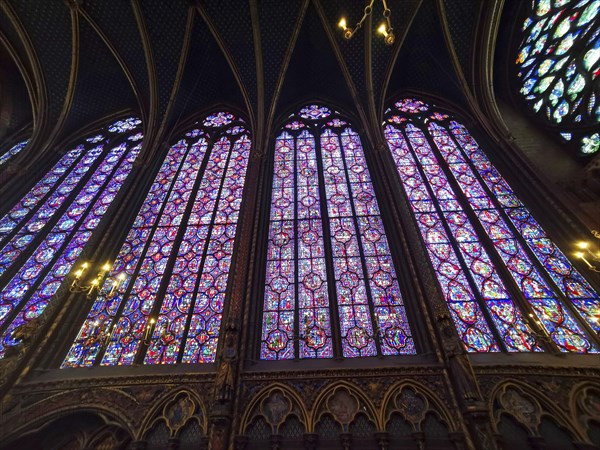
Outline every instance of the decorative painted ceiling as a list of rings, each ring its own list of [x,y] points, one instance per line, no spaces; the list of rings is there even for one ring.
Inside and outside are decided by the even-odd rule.
[[[198,111],[225,104],[247,117],[253,127],[256,146],[262,146],[271,135],[274,124],[298,102],[324,98],[360,119],[368,136],[381,120],[386,98],[402,90],[425,91],[465,106],[473,105],[476,53],[482,50],[482,37],[477,42],[477,25],[489,28],[499,16],[501,1],[451,0],[388,0],[397,41],[390,47],[374,32],[381,19],[381,3],[377,1],[371,17],[351,41],[344,40],[336,24],[343,14],[351,25],[360,19],[364,4],[355,0],[0,0],[0,61],[4,68],[0,75],[0,87],[11,79],[10,109],[0,128],[0,137],[34,122],[35,140],[43,142],[47,151],[95,121],[120,111],[131,110],[143,117],[145,132],[144,154],[148,159],[169,141],[171,131]]]

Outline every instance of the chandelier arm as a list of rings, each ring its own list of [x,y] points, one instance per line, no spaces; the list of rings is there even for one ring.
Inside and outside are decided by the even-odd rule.
[[[362,27],[362,25],[366,19],[372,12],[372,8],[375,0],[371,0],[369,4],[364,8],[364,12],[363,15],[361,19],[356,25],[353,31],[352,30],[352,34],[353,36],[355,32]]]

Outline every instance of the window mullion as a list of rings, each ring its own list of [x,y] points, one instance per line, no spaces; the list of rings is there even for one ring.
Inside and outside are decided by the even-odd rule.
[[[136,281],[142,268],[143,262],[145,260],[149,248],[159,227],[160,219],[167,205],[168,201],[177,179],[190,150],[189,146],[188,148],[180,158],[178,162],[178,168],[172,177],[172,181],[165,195],[159,210],[154,217],[154,223],[149,233],[134,270],[129,278],[127,287],[123,293],[121,302],[111,321],[110,336],[114,334],[116,326],[121,318],[123,311],[129,300]],[[105,356],[106,351],[112,340],[110,338],[101,344],[101,348],[96,355],[93,365],[99,365]],[[140,206],[138,213],[139,214],[148,197],[146,197]],[[155,177],[159,174],[163,167],[161,166]],[[137,214],[134,222],[138,218]],[[140,226],[140,230],[145,229]]]
[[[324,250],[327,278],[329,300],[330,320],[334,357],[340,358],[343,357],[341,329],[339,323],[340,319],[333,261],[333,253],[331,241],[331,232],[327,207],[327,203],[323,168],[322,153],[320,144],[319,125],[315,124],[311,130],[311,134],[314,140],[316,161],[318,170],[319,188],[319,195],[321,212]]]
[[[97,158],[99,161],[94,167],[87,170],[92,173],[86,178],[81,180],[81,189],[74,191],[75,195],[70,202],[64,202],[70,206],[64,206],[55,213],[56,219],[51,227],[47,225],[50,232],[38,234],[39,241],[33,247],[24,263],[17,266],[15,273],[4,288],[6,289],[16,277],[20,278],[23,267],[37,251],[42,244],[47,241],[48,237],[53,234],[65,234],[65,239],[56,250],[50,260],[44,264],[46,265],[39,273],[36,280],[22,297],[21,300],[5,319],[3,324],[0,328],[0,335],[10,328],[13,321],[21,312],[44,282],[46,278],[63,255],[89,214],[92,206],[103,193],[111,180],[113,174],[117,171],[121,164],[128,156],[128,152],[129,148],[127,146],[118,160],[114,163],[109,175],[101,182],[100,186],[86,206],[75,223],[66,231],[54,231],[54,229],[65,217],[69,208],[73,206],[72,204],[79,196],[89,181],[93,180],[97,176],[102,176],[97,172],[111,152],[105,148]],[[89,238],[82,248],[87,244]],[[30,245],[34,244],[35,240]]]
[[[464,158],[474,175],[493,204],[500,217],[502,217],[515,238],[519,242],[526,253],[529,260],[538,271],[557,297],[557,300],[571,312],[579,325],[583,326],[588,335],[596,344],[600,345],[600,340],[596,339],[597,334],[581,316],[577,310],[554,281],[546,269],[532,250],[505,210],[500,203],[495,195],[480,176],[479,172],[463,149],[452,132],[445,128],[448,134]],[[516,290],[516,297],[527,312],[527,315],[532,314],[537,315],[529,303],[524,297],[512,276],[508,275],[508,270],[499,255],[495,251],[493,256],[497,257],[502,264],[497,264],[498,267],[502,269],[509,283],[510,288]],[[535,320],[530,320],[526,318],[532,327],[545,335],[547,334],[544,328],[539,326]],[[554,341],[550,338],[548,343],[554,351],[559,349]],[[486,240],[491,240],[485,233]],[[478,219],[476,224],[480,225]],[[490,246],[494,247],[493,242]],[[522,208],[526,208],[524,204]]]
[[[376,347],[377,354],[382,356],[381,343],[381,334],[383,330],[379,330],[379,325],[375,313],[374,302],[373,302],[368,270],[366,264],[366,257],[365,259],[363,244],[357,217],[352,188],[349,177],[345,151],[342,144],[341,135],[335,132],[334,134],[338,140],[341,156],[349,197],[349,202],[351,207],[352,219],[354,225],[363,274],[363,279],[365,286],[369,310],[369,314],[372,323],[373,337]]]
[[[197,172],[195,180],[190,192],[185,209],[182,215],[183,219],[178,226],[177,234],[173,242],[173,246],[171,250],[171,254],[167,262],[164,272],[167,276],[163,276],[157,292],[153,307],[148,317],[156,318],[158,325],[158,319],[169,283],[171,279],[173,268],[177,260],[182,241],[185,235],[186,228],[183,224],[187,221],[195,200],[195,194],[202,179],[207,162],[210,156],[210,147],[211,142],[206,139],[207,150],[202,157],[203,159]],[[136,356],[136,363],[142,364],[149,346],[142,340]],[[191,137],[188,146],[188,151],[182,161],[180,168],[181,170],[190,152],[194,151],[194,144]],[[179,352],[180,353],[184,342],[185,336],[183,336]],[[176,181],[178,178],[179,172],[172,178]],[[154,337],[150,336],[150,345]],[[171,191],[166,198],[167,202]]]
[[[506,350],[506,346],[503,340],[499,334],[493,321],[482,298],[468,266],[455,240],[454,234],[447,223],[444,212],[439,205],[437,197],[428,180],[420,161],[417,156],[412,144],[404,129],[401,132],[416,163],[416,167],[422,179],[432,201],[434,208],[442,226],[448,238],[450,244],[464,274],[474,297],[475,301],[487,322],[488,328],[497,344],[502,350]],[[424,134],[428,140],[430,147],[435,144],[430,141],[427,131]],[[423,244],[427,249],[427,244],[423,237]],[[447,300],[447,308],[451,308]],[[440,168],[444,169],[443,164],[440,164]],[[459,197],[455,191],[457,201]],[[462,336],[460,340],[465,340]]]

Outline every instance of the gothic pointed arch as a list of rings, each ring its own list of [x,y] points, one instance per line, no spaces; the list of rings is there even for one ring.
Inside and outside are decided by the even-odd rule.
[[[275,138],[274,160],[263,302],[260,358],[266,360],[302,358],[360,357],[365,356],[415,354],[416,350],[393,260],[366,160],[360,136],[341,114],[317,103],[304,106],[286,120]]]
[[[384,131],[398,177],[440,287],[465,348],[470,352],[535,352],[557,349],[562,352],[595,353],[599,351],[597,334],[600,329],[600,298],[592,286],[561,251],[494,166],[466,127],[450,114],[436,106],[414,98],[403,98],[386,111]]]
[[[204,116],[187,130],[168,151],[106,279],[62,365],[63,368],[74,367],[129,365],[139,362],[145,364],[214,363],[231,266],[251,144],[250,133],[244,121],[226,110]]]
[[[142,145],[141,120],[135,117],[126,117],[113,122],[69,147],[47,172],[32,187],[23,198],[10,208],[0,219],[0,356],[4,356],[8,349],[30,339],[39,327],[38,320],[48,305],[66,291],[66,278],[86,249],[99,236],[95,231],[130,176]]]

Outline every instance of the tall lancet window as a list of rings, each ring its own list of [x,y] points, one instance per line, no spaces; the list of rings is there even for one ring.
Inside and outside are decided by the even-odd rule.
[[[598,353],[597,334],[600,330],[600,301],[599,296],[548,236],[492,164],[465,127],[447,115],[418,100],[404,99],[393,106],[386,116],[385,135],[421,236],[458,331],[468,351],[475,352],[505,351],[514,352],[544,351],[555,345],[562,352]]]
[[[0,220],[0,355],[4,355],[8,347],[19,343],[12,335],[16,329],[39,316],[54,297],[64,294],[63,283],[65,277],[71,270],[103,217],[115,199],[131,171],[135,160],[142,146],[141,121],[135,118],[128,118],[116,122],[67,151],[42,179],[13,207]]]
[[[263,312],[261,359],[319,358],[409,354],[415,354],[415,347],[407,319],[394,265],[366,162],[360,138],[349,124],[323,106],[309,105],[290,117],[275,141],[274,162]]]
[[[533,0],[529,16],[523,24],[523,36],[516,61],[521,93],[535,114],[550,125],[563,139],[574,143],[582,154],[587,155],[597,153],[600,149],[600,49],[600,0]]]
[[[207,117],[171,147],[143,203],[112,268],[109,278],[123,277],[118,287],[107,281],[101,289],[68,354],[61,367],[85,367],[95,365],[130,365],[136,362],[147,364],[208,363],[214,362],[232,259],[251,141],[246,125],[228,112],[219,112]]]

